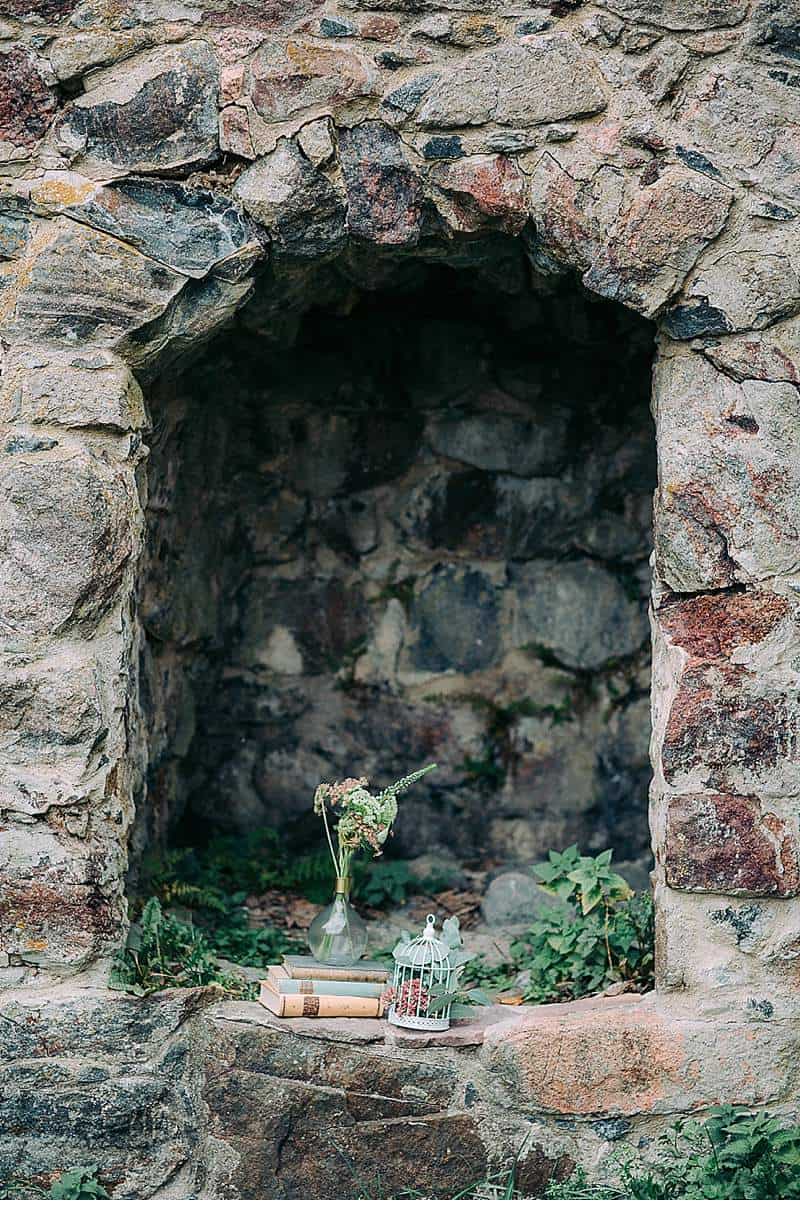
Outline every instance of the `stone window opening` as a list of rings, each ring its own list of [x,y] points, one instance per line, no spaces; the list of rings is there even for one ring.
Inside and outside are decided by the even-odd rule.
[[[472,866],[523,866],[573,842],[589,853],[610,848],[643,888],[651,862],[646,812],[650,741],[649,567],[655,446],[649,399],[654,329],[629,311],[589,295],[569,278],[533,275],[515,244],[492,240],[470,251],[468,268],[398,258],[338,266],[310,276],[292,309],[276,310],[272,283],[261,284],[234,322],[186,365],[168,370],[151,386],[146,555],[139,590],[144,638],[141,679],[148,758],[132,841],[133,883],[141,853],[174,840],[201,845],[212,834],[273,827],[299,848],[319,845],[310,803],[315,784],[353,771],[385,783],[410,765],[438,761],[435,777],[408,796],[388,853],[409,858],[430,851]]]

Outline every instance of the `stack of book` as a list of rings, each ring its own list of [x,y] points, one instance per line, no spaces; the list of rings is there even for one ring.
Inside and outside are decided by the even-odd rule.
[[[338,966],[317,962],[312,956],[284,955],[280,966],[270,966],[267,971],[267,979],[261,983],[259,1001],[277,1017],[378,1017],[383,1014],[382,997],[391,979],[391,970],[375,962],[360,961]]]

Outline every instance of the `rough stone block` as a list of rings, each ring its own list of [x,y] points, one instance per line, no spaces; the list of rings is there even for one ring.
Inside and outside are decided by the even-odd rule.
[[[31,246],[8,328],[9,334],[22,341],[70,345],[110,345],[161,316],[186,283],[187,278],[134,251],[129,245],[63,217],[45,226]]]
[[[675,888],[699,892],[725,892],[734,894],[792,896],[800,892],[800,861],[796,831],[754,795],[740,796],[724,793],[698,793],[673,797],[668,800],[666,810],[666,845],[665,857],[667,880]]]
[[[192,278],[200,278],[216,267],[223,268],[234,260],[241,265],[247,258],[251,264],[263,252],[255,230],[230,199],[208,190],[191,189],[181,183],[132,178],[108,186],[98,185],[74,174],[50,176],[32,192],[39,206],[63,213],[91,227],[124,241],[154,260]]]
[[[454,670],[470,672],[491,666],[499,656],[500,642],[498,597],[490,579],[478,570],[460,570],[456,567],[439,567],[415,597],[412,620],[419,629],[419,640],[416,650],[416,661],[422,669],[435,671]]]
[[[73,163],[91,172],[161,172],[208,163],[218,155],[217,70],[214,54],[205,41],[188,41],[176,46],[161,47],[144,52],[96,74],[89,89],[69,105],[55,132],[62,153]]]
[[[257,52],[251,64],[251,82],[249,95],[254,110],[265,126],[264,134],[257,141],[269,142],[269,125],[285,121],[295,115],[303,115],[309,111],[379,94],[380,88],[377,70],[369,58],[349,48],[323,46],[311,40],[295,37],[285,45],[269,41]],[[270,150],[265,146],[256,148],[257,152]]]
[[[90,636],[116,599],[127,567],[137,548],[136,529],[139,506],[130,472],[80,452],[62,453],[56,450],[43,456],[18,455],[4,461],[0,484],[0,634],[7,639],[71,633]]]
[[[438,206],[455,230],[471,232],[490,227],[514,234],[520,231],[528,219],[525,178],[519,169],[506,156],[490,156],[478,155],[440,164],[433,168],[430,178],[445,196]]]
[[[560,663],[579,669],[597,668],[609,661],[638,651],[647,637],[647,623],[637,602],[616,578],[599,565],[587,560],[577,560],[557,567],[546,561],[533,561],[513,567],[512,583],[516,590],[517,604],[514,638],[517,645],[539,646],[551,652]]]
[[[81,355],[72,353],[20,351],[17,355],[10,355],[5,368],[0,393],[0,421],[10,426],[27,425],[38,427],[97,428],[123,432],[140,429],[146,424],[147,416],[141,389],[128,367],[105,351]]]
[[[103,890],[99,883],[61,883],[44,871],[39,877],[20,880],[3,880],[0,896],[0,947],[12,956],[20,957],[29,965],[42,965],[52,971],[69,972],[86,965],[119,942],[123,927],[117,890]]]
[[[432,129],[478,125],[491,121],[508,126],[525,126],[597,113],[606,108],[606,99],[599,74],[592,60],[568,34],[547,33],[525,42],[505,42],[490,50],[479,52],[448,73],[426,95],[417,115],[421,127]]]
[[[712,28],[738,25],[746,14],[748,5],[744,0],[599,0],[601,6],[620,16],[631,20],[647,22],[657,27],[674,30],[704,30]]]
[[[323,173],[309,162],[294,142],[282,139],[273,152],[255,161],[237,181],[234,192],[248,213],[268,230],[276,244],[276,252],[307,259],[315,259],[336,253],[342,245],[345,232],[345,203],[342,195]]]
[[[451,1195],[486,1172],[486,1150],[472,1118],[464,1113],[443,1113],[452,1098],[456,1076],[450,1064],[408,1051],[399,1059],[367,1048],[300,1037],[288,1031],[225,1023],[218,1019],[206,1068],[205,1098],[210,1105],[212,1133],[237,1153],[236,1164],[219,1167],[213,1184],[223,1195],[296,1198],[330,1198],[359,1189],[394,1196],[409,1186],[427,1195]]]
[[[44,78],[31,53],[22,46],[13,46],[0,55],[0,141],[16,146],[29,148],[34,146],[45,134],[57,108],[55,92],[51,86]]]
[[[646,315],[653,315],[664,306],[681,285],[706,245],[720,234],[732,205],[733,195],[729,190],[701,175],[676,169],[667,171],[651,185],[639,190],[609,234],[603,250],[584,277],[585,284],[592,290],[630,305]]]
[[[796,540],[800,524],[800,443],[800,399],[792,383],[750,380],[740,383],[720,373],[702,356],[674,346],[656,365],[654,388],[660,480],[655,503],[656,565],[660,577],[673,591],[686,592],[729,586],[797,570],[800,565]]]
[[[482,1053],[483,1064],[497,1073],[509,1096],[534,1110],[568,1116],[625,1116],[633,1114],[687,1112],[716,1103],[759,1104],[779,1098],[790,1090],[797,1074],[796,1034],[779,1025],[757,1024],[730,1033],[730,1014],[700,1016],[696,1002],[665,998],[621,995],[583,1000],[571,1005],[548,1006],[526,1012],[515,1025],[489,1026]]]
[[[379,245],[400,246],[414,246],[420,238],[424,201],[421,183],[407,162],[400,137],[383,123],[365,122],[339,132],[339,151],[348,204],[347,220],[348,232],[358,240],[367,240]]]
[[[685,286],[684,299],[686,307],[702,305],[708,309],[712,318],[711,335],[720,333],[720,317],[725,321],[724,333],[763,329],[800,309],[800,272],[794,256],[800,237],[800,222],[780,224],[776,231],[769,228],[737,234],[709,251]],[[702,337],[709,329],[698,323],[694,330]]]

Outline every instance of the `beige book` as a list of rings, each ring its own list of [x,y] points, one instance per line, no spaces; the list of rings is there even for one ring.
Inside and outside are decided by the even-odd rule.
[[[278,1017],[361,1017],[378,1018],[381,1014],[381,1003],[379,999],[354,996],[334,995],[283,994],[274,990],[268,982],[261,982],[259,1002]]]

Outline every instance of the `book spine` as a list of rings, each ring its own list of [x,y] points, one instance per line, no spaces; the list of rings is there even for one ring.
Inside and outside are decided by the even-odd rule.
[[[380,999],[387,984],[382,982],[324,980],[285,978],[279,978],[276,983],[278,992],[282,994],[294,994],[328,996],[341,996]]]
[[[286,994],[280,996],[282,1008],[279,1014],[284,1017],[349,1017],[376,1018],[381,1015],[380,999],[374,998],[365,998],[330,995],[324,996],[297,994]]]
[[[323,972],[317,967],[310,965],[300,965],[293,963],[292,968],[291,978],[301,980],[347,982],[345,983],[360,982],[376,983],[383,985],[389,981],[390,975],[384,970],[353,970],[345,968],[337,969],[326,967]]]

